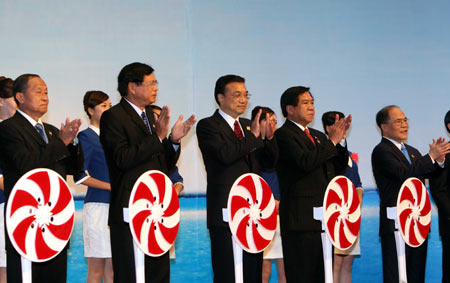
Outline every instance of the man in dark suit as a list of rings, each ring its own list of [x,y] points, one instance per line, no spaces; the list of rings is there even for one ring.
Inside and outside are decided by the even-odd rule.
[[[74,140],[81,124],[81,119],[70,120],[66,118],[66,122],[59,130],[52,125],[42,122],[41,118],[47,111],[49,102],[46,83],[37,75],[31,74],[25,74],[18,77],[13,83],[13,93],[18,104],[18,110],[14,116],[0,124],[0,154],[3,161],[2,165],[4,174],[5,193],[7,200],[13,187],[20,177],[32,169],[41,168],[47,168],[55,171],[65,178],[67,174],[77,174],[81,172],[83,163],[81,148]],[[63,251],[50,261],[32,264],[32,282],[66,282],[67,264],[67,246]],[[7,255],[7,282],[22,282],[21,260],[20,256],[16,251],[7,237],[6,245]]]
[[[445,168],[439,171],[430,178],[430,190],[434,200],[438,208],[439,220],[439,227],[442,243],[442,274],[443,272],[442,282],[450,283],[450,154],[447,154],[445,158]],[[447,130],[450,134],[450,111],[448,111],[444,119],[444,122]]]
[[[197,136],[207,175],[207,226],[209,230],[211,243],[211,256],[214,275],[214,282],[223,282],[227,283],[234,282],[234,270],[231,232],[227,223],[223,221],[222,209],[227,207],[227,203],[229,192],[234,181],[244,173],[253,173],[260,174],[262,168],[273,168],[278,155],[278,151],[275,139],[273,138],[274,124],[269,122],[262,128],[259,123],[260,112],[252,125],[250,120],[238,117],[246,111],[249,95],[245,85],[245,79],[236,75],[227,75],[219,78],[216,83],[215,90],[215,99],[219,107],[212,116],[201,120],[197,126]],[[252,254],[243,251],[243,270],[244,282],[262,282],[262,253]]]
[[[337,170],[344,170],[348,161],[348,153],[347,148],[339,144],[343,138],[351,123],[351,117],[340,119],[337,115],[335,124],[329,128],[329,137],[319,131],[306,126],[313,121],[315,115],[314,100],[308,88],[301,86],[288,88],[282,95],[280,102],[283,116],[287,118],[284,124],[275,132],[280,152],[277,170],[281,190],[280,211],[281,231],[286,277],[288,282],[324,282],[324,275],[323,256],[321,238],[322,227],[320,221],[313,219],[313,207],[322,207],[324,194],[329,182],[336,174]]]
[[[182,124],[182,114],[171,130],[171,135],[167,138],[169,130],[169,108],[164,106],[159,117],[156,122],[152,111],[149,107],[156,99],[158,88],[158,82],[155,77],[153,68],[145,64],[135,62],[125,66],[118,75],[118,90],[122,97],[119,103],[103,113],[100,123],[100,140],[104,149],[109,172],[111,187],[111,196],[109,214],[109,219],[114,277],[114,282],[136,282],[134,263],[133,241],[129,225],[124,219],[124,208],[128,208],[129,198],[134,184],[141,174],[149,170],[160,170],[166,174],[174,167],[179,155],[181,138],[185,136],[196,121],[193,115]],[[159,257],[153,257],[145,256],[145,282],[170,282],[169,252]]]
[[[404,143],[408,137],[408,120],[402,110],[396,106],[393,105],[385,107],[378,112],[376,116],[376,121],[381,131],[383,137],[381,141],[374,149],[372,153],[372,167],[380,198],[380,228],[379,232],[381,239],[383,263],[383,276],[384,282],[398,282],[399,279],[396,246],[394,237],[395,225],[394,221],[387,218],[387,207],[395,207],[397,202],[397,196],[403,182],[410,177],[415,177],[422,180],[439,167],[438,163],[443,161],[445,153],[448,153],[450,146],[441,138],[431,144],[429,154],[422,156],[418,150]],[[424,282],[425,278],[425,265],[427,250],[427,239],[420,247],[412,248],[407,245],[405,250],[407,275],[408,282]]]

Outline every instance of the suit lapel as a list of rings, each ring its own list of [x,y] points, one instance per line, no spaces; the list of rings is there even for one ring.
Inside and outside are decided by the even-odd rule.
[[[314,144],[313,144],[304,131],[291,121],[287,119],[285,123],[288,128],[295,132],[300,140],[310,148],[315,148]],[[316,140],[318,139],[314,136],[312,137]],[[311,131],[310,132],[312,135]]]
[[[18,112],[16,112],[15,116],[17,120],[17,122],[20,126],[20,128],[28,134],[26,135],[30,137],[34,140],[41,145],[45,145],[45,143],[41,136],[40,135],[30,122],[21,114]]]
[[[133,108],[129,103],[122,98],[120,102],[120,104],[126,113],[135,124],[143,131],[150,135],[150,134],[142,119]],[[149,119],[150,125],[154,124],[154,122],[150,122],[150,119]],[[154,121],[153,118],[151,121]],[[148,116],[146,117],[149,118]],[[153,132],[153,127],[152,130]]]
[[[385,138],[383,138],[382,141],[387,144],[393,153],[395,155],[400,159],[401,159],[404,164],[409,166],[410,164],[409,162],[403,154],[403,152],[397,148],[397,146],[390,141]],[[408,155],[410,155],[409,150],[408,152]],[[413,160],[410,156],[412,162]]]
[[[233,130],[223,117],[222,117],[218,111],[217,109],[213,116],[213,118],[218,122],[220,129],[221,127],[220,132],[224,133],[228,138],[233,139],[237,139],[236,135]]]

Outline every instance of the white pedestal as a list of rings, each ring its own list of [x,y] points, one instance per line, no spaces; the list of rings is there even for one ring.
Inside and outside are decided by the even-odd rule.
[[[398,264],[399,282],[402,283],[407,283],[406,261],[405,252],[405,243],[399,231],[397,230],[398,228],[397,207],[388,207],[387,210],[387,218],[395,221],[395,227],[396,231],[394,232],[396,245],[397,257]]]
[[[313,216],[315,220],[317,220],[321,221],[322,225],[323,232],[321,234],[322,243],[323,251],[324,266],[325,278],[325,282],[328,283],[333,283],[333,273],[332,250],[332,245],[325,231],[325,226],[323,222],[323,207],[314,207],[313,210]]]

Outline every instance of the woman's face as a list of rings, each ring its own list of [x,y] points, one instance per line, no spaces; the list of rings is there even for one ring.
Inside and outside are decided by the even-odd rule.
[[[5,119],[12,117],[15,113],[17,108],[17,105],[14,99],[14,97],[9,97],[11,98],[0,98],[0,106],[1,104],[0,110],[3,117],[5,117]]]
[[[111,104],[110,99],[108,99],[103,102],[97,105],[93,108],[89,108],[91,116],[91,120],[96,122],[99,123],[101,116],[103,113],[105,111],[111,108]]]

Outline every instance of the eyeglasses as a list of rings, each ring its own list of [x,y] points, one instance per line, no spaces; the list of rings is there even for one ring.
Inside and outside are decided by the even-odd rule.
[[[248,100],[251,98],[252,94],[248,93],[234,92],[235,93],[231,93],[230,95],[233,99],[237,99],[242,97]]]
[[[397,126],[399,126],[403,124],[404,122],[404,124],[408,124],[409,120],[409,119],[405,117],[404,119],[397,119],[392,121],[392,125],[393,124]]]
[[[160,83],[156,80],[152,81],[142,82],[139,84],[146,86],[158,86],[159,84]]]

